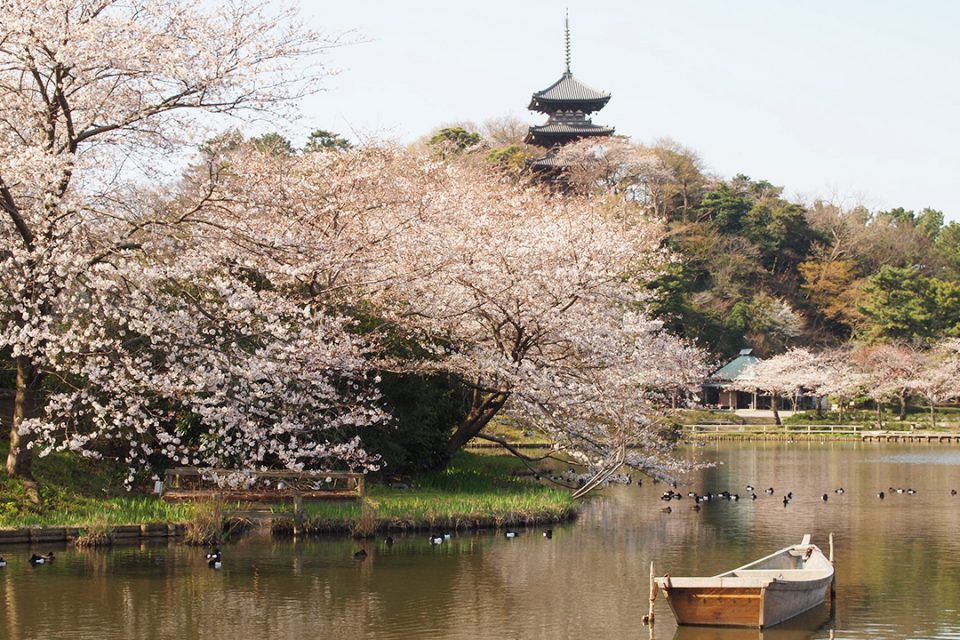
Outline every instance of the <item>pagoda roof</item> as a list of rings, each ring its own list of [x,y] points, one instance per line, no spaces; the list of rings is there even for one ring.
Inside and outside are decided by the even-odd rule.
[[[560,122],[552,121],[540,126],[531,126],[525,140],[528,143],[543,146],[550,146],[585,137],[608,136],[614,134],[614,128],[600,125],[593,124],[586,120],[575,122]]]
[[[548,113],[560,109],[569,109],[583,111],[587,113],[600,110],[610,99],[610,94],[595,89],[581,82],[568,70],[562,75],[560,79],[545,89],[533,94],[528,109]]]

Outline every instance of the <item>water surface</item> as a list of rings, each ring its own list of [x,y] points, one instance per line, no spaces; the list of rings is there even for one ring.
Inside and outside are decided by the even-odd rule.
[[[667,640],[782,640],[806,638],[960,638],[960,496],[950,496],[951,488],[960,489],[960,451],[950,444],[800,443],[715,444],[689,450],[688,455],[720,463],[691,475],[682,491],[740,493],[741,501],[712,501],[696,513],[689,497],[667,503],[660,500],[665,484],[611,488],[586,508],[578,523],[555,528],[551,540],[539,529],[522,530],[515,540],[493,532],[461,534],[438,546],[430,545],[425,533],[399,535],[391,548],[381,540],[315,539],[297,543],[252,537],[224,547],[224,569],[208,569],[201,549],[167,544],[96,551],[60,549],[54,565],[31,567],[25,560],[33,550],[25,547],[2,549],[9,565],[0,571],[0,637],[21,640],[47,638],[241,638],[460,639],[655,638]],[[790,627],[762,632],[676,627],[664,599],[658,600],[653,634],[640,623],[647,609],[649,563],[673,575],[713,575],[800,540],[805,532],[826,550],[828,532],[835,533],[838,577],[836,609],[816,611]],[[748,500],[747,483],[757,488],[758,500]],[[352,556],[361,547],[369,553],[362,562]],[[788,491],[795,496],[786,508],[781,499]]]

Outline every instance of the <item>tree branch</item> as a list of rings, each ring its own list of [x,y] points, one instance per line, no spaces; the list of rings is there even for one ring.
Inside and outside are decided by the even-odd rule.
[[[28,248],[32,248],[34,241],[34,236],[27,224],[21,215],[18,208],[8,187],[1,177],[0,180],[0,207],[9,214],[19,234]]]
[[[530,456],[522,452],[503,438],[499,436],[496,436],[479,433],[474,436],[474,438],[486,440],[498,444],[515,456],[529,462],[537,462],[548,459],[564,461],[554,455],[552,451],[546,455],[540,456]]]

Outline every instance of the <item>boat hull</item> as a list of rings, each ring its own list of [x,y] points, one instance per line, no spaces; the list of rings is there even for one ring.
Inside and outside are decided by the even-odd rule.
[[[828,599],[831,577],[810,582],[771,582],[765,586],[744,587],[726,586],[692,586],[682,587],[672,586],[664,591],[678,624],[691,625],[709,625],[763,628],[776,625],[822,604]]]

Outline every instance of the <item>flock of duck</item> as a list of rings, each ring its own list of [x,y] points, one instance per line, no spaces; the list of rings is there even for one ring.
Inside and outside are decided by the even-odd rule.
[[[708,503],[714,500],[740,501],[741,497],[739,493],[731,493],[727,491],[722,491],[718,493],[711,493],[699,494],[693,491],[689,491],[686,496],[693,499],[694,505],[690,509],[699,513],[702,503]],[[876,495],[882,501],[888,495],[899,494],[916,495],[917,491],[912,488],[890,487],[885,491],[879,491]],[[676,490],[676,483],[673,488],[664,492],[660,497],[661,501],[671,502],[675,500],[680,500],[685,496]],[[758,499],[757,491],[752,485],[746,484],[745,490],[749,499],[753,501]],[[794,495],[792,491],[788,491],[782,497],[782,503],[785,508],[793,501]],[[761,492],[768,496],[773,496],[776,492],[773,487],[768,487]],[[820,497],[821,502],[827,502],[830,498],[830,493],[823,493]],[[841,487],[834,490],[834,494],[841,495],[845,494],[845,489]],[[670,505],[661,510],[666,513],[670,513],[674,510]],[[949,493],[953,496],[959,495],[957,489],[951,489]]]
[[[41,554],[33,553],[28,560],[29,563],[34,566],[48,564],[52,564],[55,560],[55,553],[52,551],[46,554]],[[4,557],[0,556],[0,568],[4,568],[7,566],[7,562]]]

